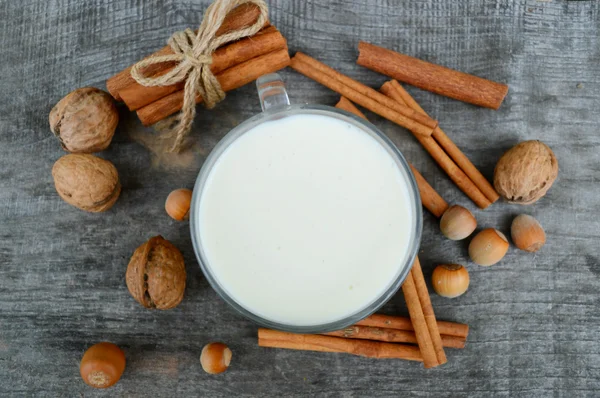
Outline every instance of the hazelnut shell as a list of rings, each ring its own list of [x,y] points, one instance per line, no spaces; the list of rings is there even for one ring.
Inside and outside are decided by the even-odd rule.
[[[107,148],[110,144],[119,120],[118,112],[112,98],[108,93],[93,87],[86,87],[75,90],[68,94],[56,104],[49,114],[49,119],[51,130],[58,139],[65,150],[74,153],[89,153],[102,151]]]
[[[511,235],[513,242],[517,248],[529,252],[535,252],[541,249],[541,247],[546,243],[546,237],[544,229],[534,217],[525,214],[521,214],[514,219],[511,226]]]
[[[442,297],[451,298],[459,297],[467,291],[470,281],[469,273],[466,268],[458,264],[443,264],[437,266],[434,270],[432,276],[432,285],[435,292]]]
[[[94,388],[106,388],[112,386],[119,380],[125,369],[126,361],[125,355],[121,349],[113,343],[105,342],[101,342],[90,347],[85,353],[80,363],[80,374],[85,383]]]
[[[460,240],[464,239],[473,233],[477,226],[477,222],[474,216],[469,210],[459,205],[453,205],[445,211],[440,220],[440,229],[443,235],[452,240]]]
[[[126,273],[126,284],[133,298],[144,307],[164,310],[174,308],[182,301],[186,283],[186,274],[184,260],[180,251],[172,244],[159,235],[150,239],[136,249],[129,263]]]
[[[494,174],[494,186],[498,193],[509,202],[524,205],[534,203],[545,195],[556,179],[558,174],[558,162],[552,150],[542,142],[534,140],[519,143],[504,154],[497,163]]]
[[[473,262],[479,265],[486,266],[490,266],[500,261],[507,253],[509,246],[508,241],[503,233],[492,228],[487,228],[475,235],[471,241],[468,248],[469,255]]]
[[[57,160],[53,167],[52,172],[56,189],[61,198],[70,204],[80,209],[91,212],[102,212],[111,208],[119,197],[121,187],[117,171],[114,165],[110,162],[92,155],[84,154],[68,154]]]
[[[177,189],[173,191],[169,194],[165,203],[165,209],[168,215],[175,220],[179,221],[183,221],[188,219],[190,210],[191,201],[193,192],[188,189],[183,188],[181,189]]]
[[[232,352],[227,345],[219,342],[210,343],[203,347],[200,358],[201,365],[204,371],[210,374],[218,374],[224,372],[229,367],[232,356]]]

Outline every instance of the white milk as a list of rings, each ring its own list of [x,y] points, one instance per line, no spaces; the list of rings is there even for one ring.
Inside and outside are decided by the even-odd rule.
[[[309,114],[291,116],[257,126],[235,141],[220,157],[210,174],[200,200],[200,211],[196,212],[200,227],[199,235],[212,273],[221,286],[236,302],[253,313],[267,319],[290,325],[315,325],[339,320],[368,306],[387,290],[401,271],[406,259],[413,222],[407,182],[391,155],[373,138],[359,128],[332,117]]]

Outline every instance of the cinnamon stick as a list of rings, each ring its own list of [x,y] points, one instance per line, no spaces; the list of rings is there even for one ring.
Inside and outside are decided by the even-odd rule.
[[[219,48],[213,54],[213,61],[210,67],[213,74],[218,74],[224,70],[264,54],[286,47],[286,40],[274,26],[269,26],[251,37],[245,38]],[[133,82],[119,90],[119,95],[131,111],[136,110],[157,100],[173,92],[184,89],[185,82],[183,81],[175,85],[163,86],[151,86],[147,87],[139,84],[134,79]],[[153,74],[153,78],[170,72],[172,66]]]
[[[414,328],[411,319],[405,317],[393,316],[381,314],[374,314],[356,323],[359,326],[367,326],[403,330],[410,331],[414,331]],[[437,320],[438,329],[442,335],[447,335],[466,339],[469,332],[469,327],[465,324]]]
[[[344,351],[337,349],[317,345],[305,342],[298,342],[283,340],[271,340],[258,337],[258,343],[259,347],[278,348],[305,351],[331,352],[338,353],[343,353]]]
[[[449,205],[425,179],[419,171],[411,164],[410,165],[411,169],[416,180],[420,195],[422,205],[439,219],[442,215],[448,209]]]
[[[411,271],[416,289],[421,305],[425,319],[437,358],[439,364],[443,364],[447,362],[440,333],[437,325],[437,321],[434,313],[433,308],[420,263],[418,257],[416,257]]]
[[[464,154],[445,133],[438,125],[434,130],[432,135],[435,139],[445,151],[488,199],[492,204],[499,199],[499,195],[494,188],[481,173]],[[388,84],[392,85],[408,107],[425,115],[427,114],[423,109],[405,89],[395,80],[391,80]]]
[[[490,206],[491,203],[460,168],[456,165],[433,138],[428,138],[420,139],[419,136],[418,140],[450,178],[479,208],[484,209]]]
[[[432,137],[423,137],[415,135],[416,138],[457,186],[479,207],[484,209],[491,205],[491,201],[486,197],[466,174],[457,165],[440,146],[436,140]],[[388,82],[381,87],[381,92],[402,104],[406,104],[401,94],[396,87]]]
[[[269,347],[330,352],[342,352],[365,357],[374,358],[393,358],[417,361],[422,361],[421,354],[416,346],[392,343],[361,340],[348,339],[337,337],[318,335],[290,333],[261,328],[258,331],[258,342],[260,347]]]
[[[285,48],[252,59],[230,68],[216,75],[216,77],[224,91],[231,91],[255,80],[262,75],[277,71],[289,65],[290,59],[287,48]],[[175,113],[181,109],[183,105],[183,91],[181,90],[170,94],[152,103],[141,108],[137,112],[138,116],[142,123],[147,126],[151,125]],[[196,103],[202,102],[202,96],[196,96]]]
[[[380,93],[338,72],[313,58],[298,52],[292,59],[290,65],[293,69],[337,92],[352,101],[409,130],[417,135],[430,137],[437,122],[409,108],[387,98]]]
[[[217,36],[252,25],[258,18],[260,14],[259,8],[254,3],[245,3],[232,10],[225,18],[216,33]],[[108,92],[118,101],[122,100],[119,93],[121,89],[135,82],[130,73],[131,66],[108,79],[106,83]],[[151,66],[145,70],[147,75],[153,75],[169,67],[169,65],[163,64],[157,64]],[[168,46],[164,47],[146,58],[156,56],[173,54],[172,49]]]
[[[413,326],[419,349],[423,358],[424,367],[429,368],[434,367],[440,364],[437,357],[432,341],[430,333],[425,318],[419,296],[417,292],[412,272],[410,272],[402,285],[402,289]]]
[[[509,86],[434,64],[365,42],[360,40],[358,47],[359,51],[358,64],[385,75],[428,91],[473,104],[494,109],[499,108],[508,91]]]
[[[368,120],[366,116],[349,100],[345,97],[341,96],[339,101],[338,102],[335,106],[336,108],[344,110],[353,114],[365,120]]]
[[[342,330],[324,333],[324,335],[348,338],[371,340],[394,343],[400,343],[417,344],[416,336],[414,331],[409,331],[396,329],[364,326],[354,325]],[[446,335],[441,335],[442,347],[455,348],[459,349],[464,348],[466,339],[461,337]]]
[[[449,206],[445,200],[441,197],[425,179],[417,169],[411,164],[409,164],[416,180],[420,194],[422,205],[438,218],[442,215]],[[345,110],[356,115],[357,116],[367,120],[366,116],[350,101],[346,98],[342,96],[335,107],[341,109]]]

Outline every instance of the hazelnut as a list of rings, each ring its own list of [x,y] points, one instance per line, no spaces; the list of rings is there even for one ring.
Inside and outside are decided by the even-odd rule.
[[[147,308],[154,308],[164,310],[174,308],[182,301],[186,282],[186,274],[184,260],[180,251],[172,244],[161,236],[157,236],[150,239],[136,249],[128,265],[126,273],[126,284],[131,294],[136,301]]]
[[[545,195],[556,179],[558,174],[558,162],[552,150],[542,142],[535,140],[519,143],[504,154],[497,163],[494,173],[494,186],[499,194],[511,203],[524,204],[532,204]]]
[[[529,215],[521,214],[514,219],[511,226],[511,237],[516,247],[522,250],[530,252],[537,252],[545,244],[546,238],[545,232],[543,228],[536,219]]]
[[[188,189],[182,189],[184,188],[172,191],[167,198],[165,205],[165,209],[168,215],[175,220],[180,221],[187,220],[189,217],[189,213],[192,195],[192,191]]]
[[[465,293],[468,288],[470,280],[469,274],[466,268],[458,264],[444,264],[442,265],[438,265],[434,270],[432,276],[432,285],[435,292],[442,297],[451,298],[457,297]]]
[[[224,372],[230,365],[232,354],[231,350],[225,344],[218,342],[206,344],[202,350],[200,360],[203,370],[210,374],[216,374]]]
[[[492,228],[481,230],[471,241],[468,250],[472,261],[483,266],[490,266],[500,261],[505,255],[509,247],[508,241],[505,235],[501,232]]]
[[[476,228],[477,222],[472,213],[467,209],[458,205],[453,205],[445,211],[440,220],[440,229],[444,236],[452,240],[461,240],[471,235]]]
[[[121,190],[118,174],[114,165],[110,162],[92,155],[84,154],[68,154],[57,160],[52,169],[52,173],[56,190],[62,199],[68,203],[80,209],[91,212],[102,212],[111,208],[118,198]]]
[[[119,120],[118,113],[112,98],[108,93],[92,87],[87,87],[74,90],[58,102],[50,112],[49,119],[51,130],[60,141],[64,150],[74,153],[89,153],[102,151],[109,146],[113,136]]]
[[[106,388],[112,386],[119,380],[125,368],[126,361],[124,353],[119,347],[114,344],[106,342],[101,342],[90,347],[85,353],[80,364],[80,374],[85,383],[94,388]]]

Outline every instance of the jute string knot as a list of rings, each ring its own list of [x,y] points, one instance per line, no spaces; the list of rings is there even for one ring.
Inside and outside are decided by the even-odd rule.
[[[196,95],[201,96],[206,107],[210,109],[225,98],[225,93],[222,89],[217,79],[210,69],[212,62],[212,54],[216,49],[226,43],[238,40],[255,34],[264,26],[268,18],[268,9],[264,0],[217,0],[207,8],[203,19],[196,34],[189,28],[173,34],[168,43],[175,54],[147,58],[135,64],[131,71],[132,77],[140,84],[144,86],[169,86],[185,81],[183,106],[178,118],[177,124],[173,127],[175,138],[171,151],[179,151],[185,137],[190,131],[196,111]],[[253,3],[259,8],[260,14],[255,23],[248,27],[228,32],[218,36],[216,34],[228,13],[237,7],[246,3]],[[164,75],[154,77],[145,75],[144,71],[148,66],[165,62],[177,62],[176,66]]]

